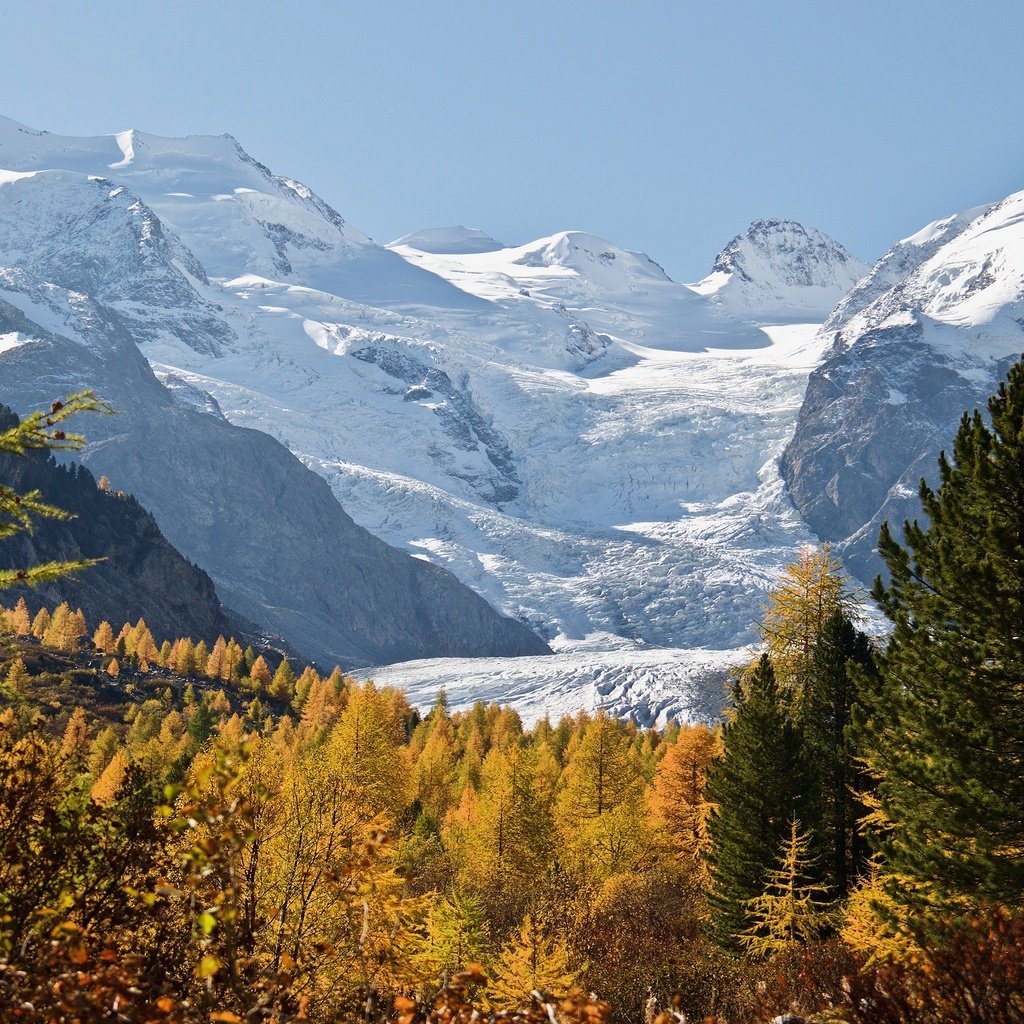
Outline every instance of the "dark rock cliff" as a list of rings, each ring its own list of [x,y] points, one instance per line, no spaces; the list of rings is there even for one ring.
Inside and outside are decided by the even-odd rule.
[[[18,587],[1,594],[0,598],[8,607],[24,595],[33,609],[45,604],[51,608],[62,601],[82,608],[91,629],[106,618],[117,630],[123,622],[144,618],[158,641],[183,635],[210,641],[233,630],[209,576],[178,553],[164,537],[152,516],[131,495],[100,490],[89,470],[79,465],[60,466],[39,452],[26,457],[0,456],[0,482],[20,493],[38,490],[46,502],[74,515],[72,520],[36,519],[31,533],[24,532],[0,542],[0,568],[11,569],[53,560],[104,559],[101,563],[78,574],[34,589]],[[16,423],[16,417],[0,405],[0,431]]]

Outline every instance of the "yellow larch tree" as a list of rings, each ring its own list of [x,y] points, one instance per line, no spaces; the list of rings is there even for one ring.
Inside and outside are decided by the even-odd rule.
[[[89,735],[88,724],[84,708],[79,706],[75,708],[70,717],[63,733],[61,744],[61,753],[63,757],[84,763],[89,751]]]
[[[573,969],[570,965],[569,951],[564,937],[548,934],[534,916],[527,914],[517,935],[503,949],[494,966],[495,979],[487,993],[489,1003],[495,1010],[523,1010],[529,1008],[533,991],[565,997],[576,986],[581,968]]]
[[[360,790],[366,803],[375,813],[384,812],[396,819],[408,802],[409,768],[405,754],[398,741],[392,706],[388,695],[368,682],[352,688],[348,704],[333,730],[329,742],[330,756],[336,760],[346,779]]]
[[[62,602],[55,609],[41,639],[44,645],[63,652],[68,652],[72,650],[77,637],[70,607],[66,602]]]
[[[413,770],[413,782],[415,793],[424,813],[437,823],[442,821],[455,798],[456,769],[457,765],[454,733],[448,719],[441,716],[433,725],[423,748],[416,759]]]
[[[269,690],[270,696],[281,701],[290,702],[294,697],[296,678],[295,674],[287,658],[282,658],[272,678]]]
[[[36,614],[31,625],[31,634],[42,641],[50,624],[50,612],[43,606]]]
[[[100,623],[93,637],[93,645],[96,650],[105,653],[113,653],[115,647],[116,641],[111,624],[105,620]]]
[[[25,662],[21,657],[17,657],[10,664],[7,671],[3,686],[4,691],[13,698],[24,696],[30,681],[30,677]]]
[[[796,561],[787,566],[778,583],[769,595],[759,627],[765,652],[769,655],[779,684],[801,694],[810,675],[814,647],[830,617],[838,611],[852,618],[854,611],[850,580],[826,543],[819,549],[805,547]]]
[[[830,905],[827,887],[814,881],[815,859],[810,850],[810,837],[801,832],[798,820],[794,818],[791,823],[790,834],[783,842],[777,867],[768,873],[763,892],[748,902],[752,924],[737,937],[747,953],[760,957],[768,957],[817,939],[831,926],[833,909]]]
[[[644,804],[644,782],[640,763],[624,725],[601,710],[567,745],[563,785],[556,804],[556,818],[559,835],[571,861],[581,871],[602,876],[627,869],[636,864],[648,849],[649,835]]]
[[[677,855],[696,860],[707,847],[707,821],[711,805],[705,800],[705,784],[708,769],[712,761],[721,751],[721,739],[705,725],[685,725],[679,729],[674,743],[668,746],[657,768],[653,785],[649,791],[651,810],[656,821],[666,830]]]
[[[16,637],[22,637],[28,635],[31,631],[31,617],[24,597],[20,597],[16,603],[14,608],[8,612],[7,617],[10,626]]]
[[[254,661],[249,673],[249,687],[257,693],[268,693],[273,678],[266,661],[263,655],[258,655]]]
[[[224,636],[219,636],[205,661],[203,672],[209,679],[219,679],[223,678],[227,645]]]
[[[90,789],[90,797],[94,803],[104,806],[108,805],[116,799],[126,778],[129,764],[128,754],[125,750],[119,748],[114,753],[109,762]]]

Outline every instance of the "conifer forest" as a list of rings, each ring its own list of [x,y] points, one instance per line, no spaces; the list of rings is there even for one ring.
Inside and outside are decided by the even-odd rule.
[[[1017,362],[983,411],[967,412],[940,460],[937,486],[920,485],[921,519],[884,525],[877,544],[887,567],[869,595],[857,590],[828,546],[806,549],[781,577],[764,607],[756,653],[733,671],[721,721],[645,728],[597,710],[525,726],[514,708],[488,702],[452,711],[442,690],[430,709],[415,709],[405,695],[247,638],[154,635],[145,621],[89,621],[77,607],[47,604],[39,587],[70,572],[87,579],[88,559],[28,566],[0,572],[0,1019],[35,1024],[66,1022],[309,1022],[738,1023],[778,1020],[879,1024],[1024,1022],[1024,362]],[[106,407],[84,392],[23,419],[0,435],[4,455],[76,449],[92,415]],[[64,513],[43,495],[0,486],[0,541]],[[867,632],[867,606],[883,612],[888,628]]]

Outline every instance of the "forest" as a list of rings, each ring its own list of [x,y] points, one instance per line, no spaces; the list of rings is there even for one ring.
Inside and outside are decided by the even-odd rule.
[[[1024,1021],[1024,363],[1017,364],[983,413],[966,414],[934,488],[921,484],[924,519],[878,538],[888,571],[871,594],[890,624],[883,637],[864,633],[864,602],[827,546],[802,552],[767,598],[756,656],[734,671],[721,722],[643,729],[595,710],[525,727],[514,709],[491,704],[452,712],[443,691],[423,714],[401,694],[220,638],[213,644],[152,635],[145,623],[91,623],[66,604],[50,610],[22,598],[3,609],[0,678],[0,1004],[3,1019],[31,1022],[466,1021],[767,1021],[787,1013],[806,1020],[921,1024]],[[0,452],[76,446],[62,423],[96,403],[86,394],[29,417],[0,436]],[[0,487],[0,539],[30,527],[32,516],[61,515],[41,498]],[[89,570],[82,564],[30,567],[0,577],[0,587]]]

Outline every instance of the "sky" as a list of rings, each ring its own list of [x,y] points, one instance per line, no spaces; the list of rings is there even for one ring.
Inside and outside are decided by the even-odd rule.
[[[371,3],[342,0],[106,0],[3,0],[4,55],[0,65],[0,112],[32,127],[78,136],[136,128],[162,136],[227,132],[275,172],[304,181],[361,230],[383,243],[420,228],[462,223],[514,245],[569,228],[584,230],[652,256],[677,280],[694,281],[708,272],[716,252],[757,217],[785,217],[820,228],[866,261],[931,220],[1024,189],[1024,60],[1024,5],[1017,0],[805,0],[672,0],[515,0],[377,0]]]

